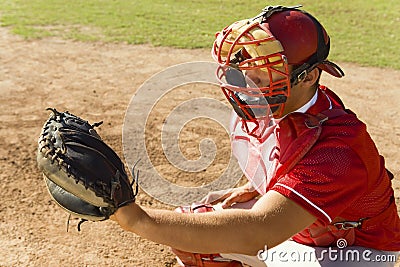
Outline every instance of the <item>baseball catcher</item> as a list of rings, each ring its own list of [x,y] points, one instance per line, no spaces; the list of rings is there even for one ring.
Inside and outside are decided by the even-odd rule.
[[[137,176],[133,175],[133,181],[130,182],[123,163],[116,153],[106,144],[102,140],[95,129],[103,122],[92,124],[68,112],[59,112],[55,109],[48,108],[53,112],[45,123],[38,141],[38,147],[37,160],[39,168],[42,172],[48,191],[55,202],[69,213],[81,219],[77,229],[80,230],[80,224],[84,221],[100,221],[108,219],[118,208],[134,201],[138,189]],[[134,193],[132,187],[136,181],[136,188]]]
[[[370,253],[394,257],[400,254],[400,223],[389,173],[385,170],[385,158],[381,156],[364,123],[350,110],[345,106],[338,95],[320,83],[322,71],[338,78],[343,77],[344,73],[339,66],[328,60],[330,48],[330,37],[316,17],[296,7],[267,6],[261,13],[251,18],[234,22],[218,32],[211,52],[214,59],[218,64],[216,73],[220,88],[233,108],[229,132],[232,152],[248,181],[246,185],[223,192],[211,192],[201,202],[202,206],[178,209],[179,212],[147,208],[134,203],[119,208],[111,219],[116,220],[122,228],[154,242],[170,246],[181,266],[240,266],[244,264],[255,267],[310,266],[393,266],[394,263],[354,259],[342,260],[323,257],[326,247],[338,248],[344,254],[356,250],[361,256]],[[293,253],[300,256],[293,259]]]

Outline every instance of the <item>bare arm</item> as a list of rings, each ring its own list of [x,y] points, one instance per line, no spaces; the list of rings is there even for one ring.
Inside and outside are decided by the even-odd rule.
[[[248,210],[240,209],[228,209],[214,212],[190,214],[182,214],[172,211],[149,209],[144,209],[135,204],[120,208],[115,214],[115,218],[124,230],[133,232],[147,239],[185,251],[204,253],[237,253],[254,255],[266,245],[269,248],[277,245],[286,240],[315,221],[315,217],[291,200],[274,191],[270,191],[259,199],[252,209]]]

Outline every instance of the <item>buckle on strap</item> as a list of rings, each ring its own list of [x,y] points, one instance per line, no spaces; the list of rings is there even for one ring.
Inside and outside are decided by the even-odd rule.
[[[347,221],[339,222],[332,224],[339,230],[347,230],[355,228],[357,228],[361,227],[363,218],[358,221]]]
[[[390,215],[394,213],[396,214],[397,210],[394,197],[392,195],[390,205],[380,213],[372,217],[368,218],[362,218],[357,221],[346,221],[338,222],[331,224],[334,226],[339,230],[346,230],[354,228],[361,228],[365,229],[371,227],[375,227],[373,226],[379,225],[380,222],[387,220],[387,219]]]

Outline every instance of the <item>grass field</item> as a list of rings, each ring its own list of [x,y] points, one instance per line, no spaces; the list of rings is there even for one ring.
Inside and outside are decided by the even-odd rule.
[[[313,0],[293,1],[252,1],[222,0],[216,1],[194,0],[190,1],[180,0],[154,0],[150,1],[124,0],[0,0],[0,22],[2,26],[10,27],[14,33],[21,35],[27,38],[38,38],[50,36],[87,41],[123,42],[135,44],[150,43],[156,46],[169,46],[183,48],[210,48],[214,37],[214,33],[226,25],[236,20],[254,16],[266,5],[295,5],[301,3],[305,9],[316,16],[326,28],[332,39],[331,59],[338,61],[354,62],[364,65],[395,68],[400,70],[400,37],[399,33],[400,23],[400,0],[357,0],[317,1]]]

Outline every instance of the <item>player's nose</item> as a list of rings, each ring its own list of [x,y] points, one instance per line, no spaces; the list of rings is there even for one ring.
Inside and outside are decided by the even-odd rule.
[[[256,85],[258,87],[262,87],[263,82],[262,77],[260,72],[261,71],[256,69],[254,70],[247,70],[245,76],[248,83],[249,84],[251,85],[252,84]]]

